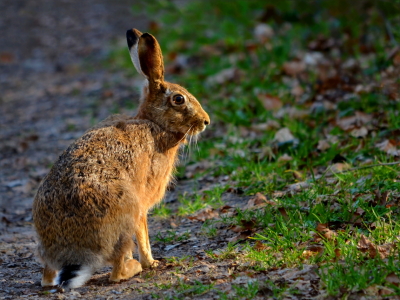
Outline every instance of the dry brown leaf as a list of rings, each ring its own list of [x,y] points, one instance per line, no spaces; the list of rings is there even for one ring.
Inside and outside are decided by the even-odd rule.
[[[367,136],[368,134],[368,129],[364,126],[361,127],[352,129],[350,133],[351,136],[358,138],[363,138]]]
[[[229,228],[233,231],[238,233],[250,230],[254,230],[255,227],[257,223],[253,220],[241,220],[240,223],[240,225],[234,225],[230,227]]]
[[[263,132],[275,129],[279,129],[280,127],[280,125],[277,121],[273,120],[269,120],[265,123],[253,124],[251,127],[252,130],[255,131],[259,132]]]
[[[389,140],[386,140],[382,142],[375,145],[378,149],[385,152],[389,155],[394,156],[400,156],[400,150],[398,149],[397,148],[395,142],[393,142]]]
[[[292,88],[291,93],[296,99],[296,101],[299,101],[301,96],[304,94],[304,89],[299,85],[297,85]]]
[[[361,235],[361,238],[357,245],[357,247],[361,250],[366,250],[368,249],[370,244],[371,244],[371,241],[364,236],[366,235]]]
[[[347,170],[351,168],[350,164],[343,162],[339,162],[334,164],[329,167],[330,171],[335,173],[340,172],[346,171]]]
[[[311,245],[307,247],[307,250],[314,252],[322,253],[325,249],[323,246],[319,245]]]
[[[267,204],[271,205],[275,205],[277,204],[273,201],[268,200],[264,195],[258,192],[254,197],[250,199],[244,208],[245,209],[255,209],[266,206]]]
[[[267,24],[263,23],[260,23],[256,25],[254,31],[254,35],[257,41],[263,44],[267,42],[274,36],[274,32],[272,27]]]
[[[337,237],[337,233],[334,231],[329,229],[327,224],[318,223],[316,230],[320,235],[328,240],[332,240],[336,238]]]
[[[223,84],[227,82],[238,80],[241,77],[242,73],[238,68],[232,67],[233,68],[229,68],[222,70],[216,74],[211,76],[207,78],[206,82],[210,85],[219,85]]]
[[[304,258],[307,258],[305,259],[318,255],[319,253],[320,252],[316,252],[308,250],[304,250],[301,256]]]
[[[255,246],[254,244],[253,249],[260,252],[262,251],[271,250],[272,248],[263,243],[258,240],[257,239]]]
[[[283,105],[283,104],[280,98],[277,97],[269,94],[264,94],[259,93],[257,96],[259,100],[263,105],[265,109],[269,111],[273,110],[274,111],[280,109]]]
[[[374,258],[378,255],[383,259],[387,257],[390,253],[390,252],[394,245],[391,243],[385,244],[380,246],[376,245],[369,240],[368,238],[363,235],[361,235],[361,239],[358,243],[357,247],[360,251],[365,253],[368,252],[370,258]]]
[[[378,204],[382,206],[386,206],[386,205],[390,191],[386,191],[383,193],[380,192],[380,190],[376,190],[375,192],[375,196],[374,200],[376,204]]]
[[[233,209],[231,208],[235,209],[234,207],[228,205],[224,205],[224,206],[220,208],[220,213],[226,213],[231,211]]]
[[[371,122],[373,118],[372,115],[367,114],[362,112],[357,111],[356,110],[355,115],[346,117],[344,117],[336,121],[336,125],[338,126],[345,131],[350,130],[356,127],[360,127],[367,124]]]
[[[301,61],[290,61],[292,62],[288,62],[284,63],[283,68],[284,73],[290,76],[292,76],[294,77],[305,71],[306,67],[305,63]]]
[[[359,206],[353,214],[351,218],[351,222],[352,222],[356,225],[361,225],[362,223],[362,218],[361,218],[365,213],[365,211],[361,208]]]
[[[310,187],[310,184],[308,182],[304,181],[302,182],[300,182],[288,185],[286,188],[290,191],[297,192],[304,190]]]
[[[279,211],[283,217],[283,218],[287,220],[288,218],[289,220],[289,217],[284,207],[282,207],[278,208]]]
[[[394,285],[398,287],[400,284],[400,278],[393,272],[389,274],[388,274],[386,278],[386,281],[389,283]]]
[[[281,119],[281,118],[288,117],[292,119],[301,119],[306,117],[310,115],[310,110],[299,109],[295,107],[291,106],[287,107],[282,107],[281,109],[274,113],[274,117]]]
[[[382,286],[379,292],[379,295],[387,296],[388,295],[394,295],[395,291],[392,289],[388,287]],[[390,298],[393,299],[399,299],[398,297],[396,298]]]
[[[334,250],[336,258],[340,258],[341,254],[341,250],[338,248],[337,248]]]
[[[288,162],[293,160],[293,158],[287,154],[286,153],[284,154],[278,158],[278,162]]]
[[[318,142],[317,149],[321,151],[324,151],[330,148],[331,147],[330,143],[326,140],[319,140]]]
[[[207,208],[200,210],[194,214],[191,215],[187,217],[188,219],[193,220],[200,221],[204,222],[206,220],[215,218],[219,216],[218,212],[210,208]]]
[[[235,242],[237,241],[246,239],[253,234],[253,231],[248,229],[249,230],[240,231],[239,234],[233,237],[228,239],[227,241],[230,242]]]
[[[293,141],[295,140],[295,138],[288,128],[284,127],[285,128],[282,128],[276,132],[274,139],[276,141],[279,143],[283,143]]]

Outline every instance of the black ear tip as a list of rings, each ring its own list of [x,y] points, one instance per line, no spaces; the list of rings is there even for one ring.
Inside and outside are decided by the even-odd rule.
[[[127,29],[126,35],[128,47],[129,49],[137,43],[139,38],[136,33],[135,33],[133,29],[129,29],[128,31]]]

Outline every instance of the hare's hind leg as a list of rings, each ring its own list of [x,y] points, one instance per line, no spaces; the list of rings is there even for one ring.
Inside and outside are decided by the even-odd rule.
[[[140,263],[136,260],[132,258],[132,251],[134,245],[131,236],[121,236],[119,243],[116,247],[111,261],[113,268],[109,279],[113,282],[119,282],[120,280],[127,279],[142,271],[142,267]]]
[[[127,259],[126,260],[125,255],[122,255],[119,260],[114,261],[113,264],[113,268],[110,277],[110,281],[114,282],[118,282],[121,280],[130,278],[136,274],[142,271],[142,269],[141,265],[137,260],[133,259]]]
[[[153,266],[157,266],[159,262],[158,261],[153,259],[150,246],[148,230],[147,223],[147,216],[143,216],[145,217],[141,217],[135,233],[137,242],[138,243],[139,257],[140,262],[143,268],[148,268]]]
[[[43,271],[42,277],[41,284],[43,287],[48,286],[55,286],[56,284],[55,280],[58,272],[57,271],[52,269],[46,264],[45,265]]]

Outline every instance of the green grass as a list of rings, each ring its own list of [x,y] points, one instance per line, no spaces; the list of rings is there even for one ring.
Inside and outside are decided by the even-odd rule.
[[[321,289],[332,296],[341,297],[376,286],[388,286],[398,295],[400,288],[386,283],[386,276],[393,272],[399,275],[400,266],[397,248],[384,259],[372,258],[356,246],[363,235],[376,245],[397,244],[400,233],[399,216],[400,165],[390,165],[362,168],[368,164],[391,163],[397,158],[379,149],[376,145],[388,139],[395,144],[399,144],[400,116],[400,101],[392,96],[381,84],[386,76],[384,71],[393,66],[387,54],[400,39],[400,1],[312,1],[312,5],[304,5],[304,1],[234,1],[192,1],[179,8],[169,1],[139,1],[132,10],[150,13],[156,23],[151,32],[157,37],[163,50],[166,65],[174,63],[171,58],[179,54],[191,58],[193,62],[179,74],[167,74],[168,80],[182,84],[197,97],[211,117],[212,123],[198,143],[198,148],[187,156],[186,165],[208,161],[210,167],[194,175],[195,180],[207,177],[229,177],[228,182],[207,191],[180,195],[177,214],[181,217],[192,215],[204,208],[217,209],[224,205],[221,196],[228,187],[241,188],[247,196],[259,192],[276,201],[276,206],[250,211],[237,210],[233,216],[205,221],[201,232],[211,239],[218,236],[218,225],[231,226],[252,222],[256,232],[249,241],[237,245],[230,242],[226,248],[215,251],[207,251],[208,256],[216,261],[239,258],[248,263],[247,268],[259,271],[274,268],[301,268],[306,264],[316,265],[321,279]],[[338,46],[319,51],[340,76],[326,81],[321,70],[309,64],[303,73],[293,76],[285,74],[285,63],[302,59],[305,53],[312,54],[311,43],[330,39],[335,40]],[[280,286],[272,282],[236,286],[232,295],[220,293],[220,299],[252,298],[264,289],[275,299],[283,298],[284,293],[297,293],[288,286]],[[364,127],[368,130],[367,134],[356,138],[352,132],[340,125],[340,121],[360,114],[372,117],[369,121],[356,120],[357,128]],[[115,49],[107,62],[118,68],[128,68],[133,75],[133,67],[125,49]],[[260,22],[266,22],[274,31],[273,37],[265,44],[260,44],[253,35],[254,27]],[[175,296],[191,296],[205,293],[214,287],[199,284],[188,285],[181,283]],[[284,109],[278,112],[264,108],[258,94],[268,94],[279,98]],[[238,76],[222,83],[216,84],[209,79],[229,68],[236,68]],[[335,238],[317,240],[316,227],[322,223],[337,234]],[[288,128],[296,140],[280,143],[274,139],[280,128]],[[171,231],[159,235],[155,239],[165,243],[176,242],[183,237]],[[355,169],[343,173],[329,171],[339,158]],[[153,210],[154,215],[166,218],[172,214],[167,205],[161,205]],[[345,70],[336,67],[352,60],[358,64],[354,70]],[[298,190],[288,190],[289,185],[305,181],[308,187]],[[319,245],[323,251],[307,255],[309,247]],[[297,98],[291,91],[296,85],[305,92]],[[289,109],[307,112],[301,116],[290,116]],[[185,164],[179,167],[179,178],[185,178]],[[322,140],[330,146],[326,149],[316,149]],[[363,92],[354,92],[356,86],[371,87]],[[395,75],[392,79],[399,88],[400,80]],[[276,125],[265,129],[258,129],[272,122]],[[267,251],[254,246],[260,243]],[[282,196],[276,196],[278,191],[285,191]],[[290,155],[290,161],[281,159]]]
[[[165,232],[158,232],[155,237],[155,241],[156,240],[163,243],[168,244],[175,242],[179,242],[187,240],[190,236],[190,232],[185,232],[178,234],[176,231],[168,230]]]

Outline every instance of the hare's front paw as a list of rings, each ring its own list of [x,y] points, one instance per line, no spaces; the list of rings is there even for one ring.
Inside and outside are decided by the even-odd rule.
[[[140,261],[140,262],[142,266],[142,268],[154,268],[158,266],[160,262],[157,260],[152,259],[150,260],[144,261]]]

